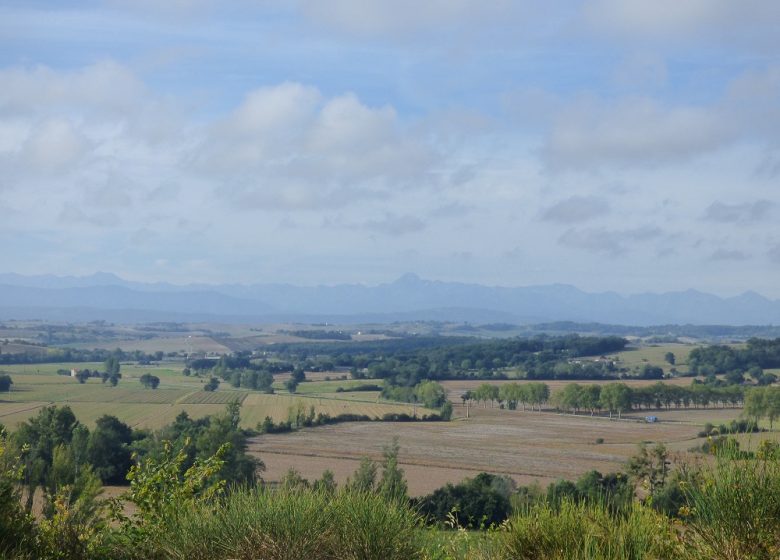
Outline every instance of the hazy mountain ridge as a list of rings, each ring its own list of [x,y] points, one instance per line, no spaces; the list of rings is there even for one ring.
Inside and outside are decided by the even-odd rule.
[[[780,302],[750,291],[728,299],[694,290],[662,293],[647,293],[624,296],[613,292],[589,293],[570,285],[559,284],[521,287],[497,287],[474,284],[425,280],[408,273],[393,282],[370,286],[357,284],[305,287],[286,284],[184,284],[130,282],[105,272],[83,277],[31,276],[0,274],[0,319],[40,312],[43,319],[54,313],[60,320],[70,308],[82,320],[89,317],[104,318],[109,310],[112,320],[120,320],[124,311],[130,321],[139,321],[144,316],[206,317],[232,320],[315,320],[388,322],[415,318],[455,321],[499,321],[521,323],[556,321],[595,322],[641,326],[664,324],[714,324],[733,325],[780,324]]]

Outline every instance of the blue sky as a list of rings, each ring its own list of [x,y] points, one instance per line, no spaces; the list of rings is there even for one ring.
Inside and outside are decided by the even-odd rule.
[[[590,291],[615,290],[624,293],[695,288],[726,295],[752,290],[780,298],[780,191],[780,5],[771,1],[689,0],[604,0],[551,2],[449,0],[217,1],[96,0],[89,2],[0,1],[0,195],[3,272],[73,274],[111,271],[131,279],[206,282],[378,283],[411,271],[428,278],[506,285],[569,283]]]

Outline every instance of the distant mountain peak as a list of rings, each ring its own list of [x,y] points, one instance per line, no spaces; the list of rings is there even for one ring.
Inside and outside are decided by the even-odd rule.
[[[412,286],[427,282],[420,277],[420,276],[416,274],[411,272],[407,272],[401,276],[392,283],[395,285]]]
[[[94,281],[99,282],[104,282],[112,284],[123,284],[125,281],[121,278],[115,274],[107,272],[102,271],[98,271],[88,277]]]

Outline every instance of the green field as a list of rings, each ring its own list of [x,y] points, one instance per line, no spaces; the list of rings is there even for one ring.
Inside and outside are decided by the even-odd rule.
[[[609,358],[616,358],[618,362],[618,367],[626,367],[630,369],[640,369],[646,364],[662,367],[666,373],[674,366],[679,370],[686,370],[688,357],[691,351],[699,345],[673,344],[661,344],[655,345],[642,346],[638,348],[626,350],[615,354],[610,354]],[[672,352],[675,356],[675,365],[673,366],[664,359],[667,352]]]
[[[97,378],[91,378],[81,385],[75,378],[56,374],[58,369],[102,369],[103,363],[5,365],[0,371],[10,374],[14,382],[10,393],[0,394],[0,422],[12,429],[21,422],[36,414],[42,407],[53,404],[70,406],[81,421],[88,425],[104,414],[112,414],[133,427],[155,429],[172,422],[177,415],[184,411],[195,419],[224,411],[226,404],[236,401],[241,404],[242,425],[253,428],[268,415],[276,422],[287,420],[290,408],[300,406],[334,416],[344,413],[362,415],[377,418],[389,413],[429,414],[433,411],[410,405],[382,401],[377,391],[337,392],[339,388],[346,389],[365,384],[378,384],[376,380],[350,380],[316,381],[300,383],[297,394],[291,395],[284,390],[281,382],[275,383],[278,394],[269,395],[233,388],[224,381],[216,392],[203,391],[204,378],[182,376],[183,364],[166,364],[158,366],[140,366],[133,364],[121,364],[122,379],[115,388]],[[144,388],[137,379],[146,372],[160,377],[160,386],[155,390]]]

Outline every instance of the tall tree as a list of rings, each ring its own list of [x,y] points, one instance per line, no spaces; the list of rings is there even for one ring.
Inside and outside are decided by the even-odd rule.
[[[347,481],[347,488],[353,491],[360,492],[373,492],[376,483],[377,471],[377,467],[376,463],[366,456],[362,457],[358,468],[353,475],[352,479]]]
[[[132,464],[130,446],[133,440],[132,428],[114,416],[104,415],[96,420],[96,426],[90,435],[87,452],[89,460],[93,467],[95,473],[104,484],[121,485],[126,483],[126,476]]]
[[[401,502],[405,502],[408,498],[408,486],[404,476],[404,471],[398,466],[398,456],[400,448],[397,437],[394,437],[391,443],[384,447],[381,477],[378,486],[378,493],[388,500]]]

